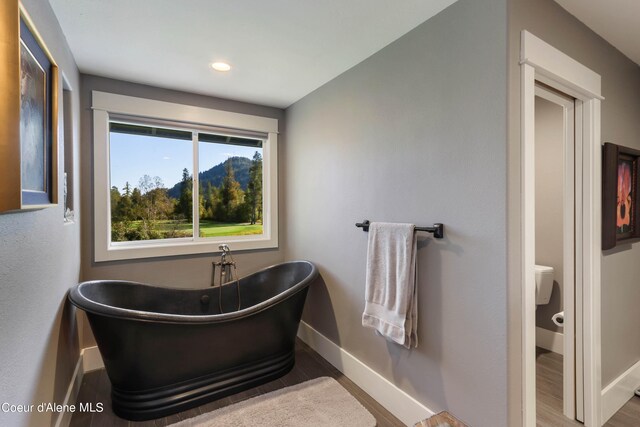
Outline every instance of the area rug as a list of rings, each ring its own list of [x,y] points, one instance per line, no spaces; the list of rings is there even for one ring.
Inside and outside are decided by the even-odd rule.
[[[302,426],[329,427],[347,426],[352,427],[373,427],[377,424],[375,418],[350,394],[333,378],[321,377],[281,389],[221,408],[205,414],[170,425],[172,427],[298,427]]]

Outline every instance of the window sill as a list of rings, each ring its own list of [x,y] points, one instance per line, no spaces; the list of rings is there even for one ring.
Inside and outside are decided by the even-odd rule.
[[[103,250],[97,250],[95,257],[95,262],[100,262],[148,258],[193,255],[219,252],[219,245],[223,243],[228,244],[232,251],[236,252],[248,250],[271,249],[278,247],[278,239],[265,237],[261,238],[241,236],[229,236],[228,238],[202,241],[195,241],[188,239],[177,241],[159,241],[133,242],[124,242],[112,244]]]

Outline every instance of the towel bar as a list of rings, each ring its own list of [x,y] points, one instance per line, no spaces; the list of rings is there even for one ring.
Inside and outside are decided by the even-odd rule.
[[[435,238],[440,239],[444,237],[444,225],[441,223],[436,223],[431,227],[420,227],[416,226],[415,229],[417,231],[422,231],[430,233],[433,233]],[[370,231],[369,230],[370,222],[369,220],[365,220],[361,223],[355,223],[356,227],[361,228],[366,232]]]

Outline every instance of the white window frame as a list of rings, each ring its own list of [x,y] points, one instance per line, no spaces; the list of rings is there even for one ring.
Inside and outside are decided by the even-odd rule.
[[[278,123],[277,119],[198,107],[96,91],[92,91],[92,100],[94,135],[94,262],[184,255],[219,252],[218,245],[223,242],[228,244],[232,250],[237,251],[273,248],[278,248],[278,212],[277,163]],[[183,123],[188,130],[192,126],[207,126],[228,129],[231,134],[233,131],[262,133],[267,135],[263,145],[263,235],[230,236],[201,238],[196,235],[198,227],[194,226],[194,238],[188,238],[141,241],[111,244],[110,174],[109,123],[113,115],[134,117],[138,120],[162,120]],[[193,172],[194,200],[198,200],[198,173]],[[198,154],[196,144],[194,160]]]

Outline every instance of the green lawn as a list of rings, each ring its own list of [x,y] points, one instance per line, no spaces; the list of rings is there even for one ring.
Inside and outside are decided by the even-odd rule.
[[[200,221],[200,237],[211,237],[228,236],[249,235],[262,234],[264,228],[260,223],[252,225],[248,223],[224,223],[205,220]],[[178,220],[161,220],[155,222],[153,228],[160,235],[151,238],[192,237],[192,226],[190,222]],[[133,221],[129,223],[129,229],[135,229],[141,225],[141,221]],[[142,237],[143,240],[149,237]],[[126,240],[126,236],[125,238],[121,240]]]
[[[210,221],[203,221],[200,222],[200,236],[203,237],[232,236],[262,234],[263,230],[262,224],[256,224],[252,225],[248,223],[222,223]]]

